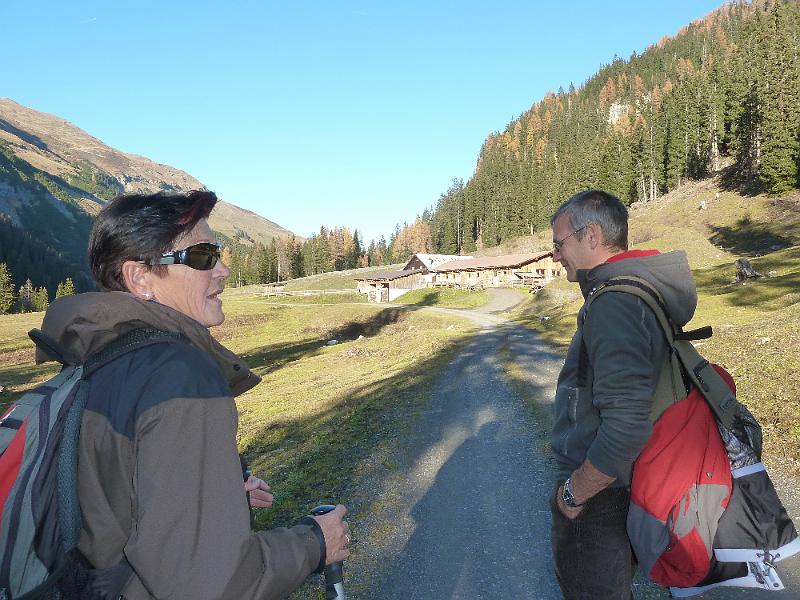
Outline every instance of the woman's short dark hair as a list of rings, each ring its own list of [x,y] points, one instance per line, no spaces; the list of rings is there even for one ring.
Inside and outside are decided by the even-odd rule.
[[[218,200],[214,192],[199,190],[184,193],[126,194],[116,197],[100,211],[93,225],[89,241],[88,256],[92,273],[100,288],[106,291],[127,291],[122,274],[122,264],[128,260],[156,260],[162,253],[174,250],[171,246],[178,238],[187,233],[202,219],[207,218]],[[166,270],[166,266],[157,265],[149,267],[158,273]]]
[[[597,224],[603,232],[605,246],[619,250],[628,250],[628,210],[619,198],[607,192],[597,189],[590,189],[574,195],[560,206],[551,218],[551,226],[560,217],[566,215],[573,230],[581,229],[591,223]],[[581,239],[586,232],[582,231],[576,234],[577,238]]]

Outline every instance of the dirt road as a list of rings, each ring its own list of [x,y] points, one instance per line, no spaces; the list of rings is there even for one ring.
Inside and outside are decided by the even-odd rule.
[[[369,492],[376,508],[356,526],[357,547],[347,567],[353,585],[348,597],[352,600],[444,600],[448,599],[543,600],[561,598],[553,573],[550,546],[550,517],[548,505],[552,475],[548,455],[546,418],[523,401],[517,387],[511,384],[506,369],[510,360],[516,365],[514,372],[525,372],[526,395],[532,395],[545,410],[551,401],[562,357],[555,354],[530,331],[492,313],[502,311],[522,298],[517,292],[502,290],[480,311],[455,311],[479,325],[480,331],[440,376],[425,413],[407,437],[393,450],[390,460],[396,463],[395,475],[374,485]],[[716,591],[701,598],[798,598],[800,560],[791,559],[785,563],[791,574],[783,580],[792,586],[792,591],[772,593],[744,590]],[[639,578],[634,586],[636,599],[668,599],[667,592]]]

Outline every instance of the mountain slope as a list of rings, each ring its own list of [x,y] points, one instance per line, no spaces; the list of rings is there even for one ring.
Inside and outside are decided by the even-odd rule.
[[[140,156],[118,151],[61,118],[27,108],[9,99],[0,99],[0,221],[0,262],[8,262],[17,286],[30,276],[36,286],[45,285],[52,294],[59,280],[71,275],[80,291],[92,288],[85,256],[86,243],[93,218],[107,201],[123,192],[179,191],[205,188],[201,182],[185,172]],[[260,216],[221,200],[209,221],[213,229],[228,238],[239,238],[244,241],[268,243],[272,238],[292,235],[290,231]]]

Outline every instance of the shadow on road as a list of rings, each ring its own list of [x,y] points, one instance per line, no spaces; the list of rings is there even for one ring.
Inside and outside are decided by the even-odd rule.
[[[561,357],[546,350],[533,335],[512,324],[503,324],[479,334],[441,374],[423,419],[398,456],[405,477],[385,483],[384,493],[391,494],[393,489],[402,488],[399,505],[406,505],[407,515],[383,561],[384,571],[373,579],[366,597],[435,599],[476,598],[560,598],[552,571],[549,546],[549,513],[547,499],[552,482],[547,458],[541,452],[539,427],[534,415],[506,381],[499,349],[513,345],[550,370],[561,361]],[[528,396],[549,404],[555,383],[549,376],[531,386]]]

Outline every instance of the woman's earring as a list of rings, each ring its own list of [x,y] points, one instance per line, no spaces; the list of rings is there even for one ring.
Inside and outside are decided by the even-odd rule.
[[[153,296],[152,292],[145,292],[144,295],[144,299],[147,300],[151,300]]]

